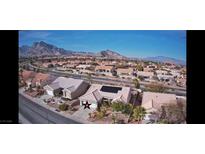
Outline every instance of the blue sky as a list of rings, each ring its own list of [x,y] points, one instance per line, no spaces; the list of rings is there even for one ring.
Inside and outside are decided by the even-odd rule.
[[[115,30],[89,30],[91,31],[85,30],[69,30],[65,31],[59,30],[44,30],[40,31],[19,31],[19,46],[26,45],[32,45],[33,42],[42,41],[53,44],[54,45],[68,50],[81,51],[100,52],[98,51],[109,49],[117,52],[125,56],[130,57],[136,57],[143,58],[141,57],[163,56],[175,58],[183,60],[186,60],[186,31],[162,30],[163,31],[153,30],[144,30],[146,31],[140,30],[121,30],[123,31]]]

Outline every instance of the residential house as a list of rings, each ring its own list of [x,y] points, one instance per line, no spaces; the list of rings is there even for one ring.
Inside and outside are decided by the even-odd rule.
[[[118,68],[117,71],[117,75],[121,78],[132,78],[133,80],[134,76],[134,69],[132,68]]]
[[[81,70],[93,70],[95,68],[91,65],[88,65],[84,64],[86,65],[81,64],[77,66],[76,65],[76,69],[80,71]]]
[[[19,75],[22,79],[24,82],[30,78],[34,77],[36,73],[32,71],[23,70],[22,73],[19,74]]]
[[[26,88],[29,88],[31,84],[29,85],[28,86],[28,82],[32,77],[33,79],[36,73],[32,71],[22,70],[24,71],[20,72],[19,73],[20,84],[21,84],[25,85],[26,83]]]
[[[119,87],[108,85],[92,84],[91,86],[85,94],[80,97],[79,96],[80,104],[81,105],[82,105],[87,102],[90,104],[92,108],[97,108],[98,104],[100,104],[101,103],[103,99],[109,101],[114,102],[118,102],[129,103],[129,102],[131,98],[131,91],[130,87]]]
[[[50,84],[45,86],[44,89],[46,90],[47,94],[53,96],[58,95],[62,95],[63,98],[66,98],[71,100],[76,98],[82,95],[87,91],[89,84],[86,82],[82,80],[78,79],[68,78],[62,77],[58,77],[57,79]]]
[[[76,65],[74,64],[68,64],[64,65],[64,68],[68,69],[72,69],[76,68]]]
[[[168,72],[169,71],[163,70],[157,70],[155,71],[157,75],[166,75]]]
[[[153,68],[145,67],[143,69],[144,72],[153,72]]]
[[[169,81],[174,80],[174,76],[172,75],[164,75],[160,74],[156,76],[158,77],[158,79],[162,81]]]
[[[171,73],[174,77],[180,77],[181,75],[179,70],[171,70],[170,74]]]
[[[50,62],[46,62],[41,65],[46,68],[47,68],[52,65],[54,65]]]
[[[33,73],[35,74],[26,81],[27,87],[27,88],[32,87],[45,86],[50,79],[51,79],[49,74],[39,73]]]
[[[112,66],[100,65],[102,66],[96,66],[95,71],[98,75],[99,74],[109,76],[113,76],[114,71],[114,67]]]
[[[155,75],[154,74],[153,72],[147,72],[141,71],[137,71],[137,76],[140,77],[147,78],[151,78]]]

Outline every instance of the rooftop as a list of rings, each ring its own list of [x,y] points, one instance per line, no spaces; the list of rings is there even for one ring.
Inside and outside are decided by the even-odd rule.
[[[96,66],[95,70],[96,69],[97,70],[102,69],[109,70],[113,69],[113,66],[110,66],[103,65],[99,66]]]
[[[151,92],[143,92],[142,106],[146,108],[146,109],[157,108],[164,104],[172,103],[176,102],[176,95],[174,94],[159,93]]]
[[[133,72],[133,68],[118,68],[117,71],[117,73],[127,73],[128,74]]]
[[[49,78],[49,74],[39,73],[37,73],[32,81],[34,82],[43,81],[47,80]]]
[[[63,77],[59,77],[48,86],[52,88],[52,89],[63,88],[71,90],[71,91],[77,89],[84,81],[79,79],[67,78]]]
[[[131,90],[130,87],[119,87],[108,85],[104,86],[106,85],[95,84],[92,84],[91,86],[86,93],[82,96],[81,97],[81,98],[88,99],[89,99],[90,93],[96,92],[97,90],[97,95],[99,99],[102,97],[109,99],[113,99],[112,100],[120,98],[118,99],[120,99],[127,103],[128,102],[130,98],[130,94]]]

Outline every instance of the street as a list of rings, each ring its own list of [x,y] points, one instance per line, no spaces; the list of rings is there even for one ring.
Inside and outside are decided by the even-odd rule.
[[[41,106],[36,103],[35,103],[30,100],[19,94],[19,113],[24,117],[26,117],[26,120],[33,124],[68,124],[79,124],[79,122],[66,118],[52,111]]]

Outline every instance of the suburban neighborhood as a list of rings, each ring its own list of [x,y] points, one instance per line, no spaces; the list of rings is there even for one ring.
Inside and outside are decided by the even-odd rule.
[[[30,101],[19,110],[22,117],[24,114],[30,116],[25,110],[35,110],[33,104],[40,106],[36,107],[35,117],[41,116],[42,120],[47,118],[47,123],[64,123],[54,119],[56,118],[49,117],[51,114],[44,115],[39,113],[39,108],[43,108],[52,112],[55,116],[59,116],[58,119],[65,118],[69,119],[77,123],[110,124],[144,124],[163,123],[167,124],[178,123],[186,123],[186,65],[173,63],[172,61],[167,61],[163,62],[151,60],[128,58],[108,49],[103,51],[96,55],[91,53],[75,52],[67,54],[58,54],[64,50],[42,41],[33,43],[33,46],[26,50],[32,55],[24,55],[21,53],[25,47],[20,47],[19,68],[19,96],[19,101],[22,102],[27,99]],[[59,53],[48,55],[50,51]],[[34,52],[41,51],[40,55]],[[33,123],[35,123],[35,118],[32,117]],[[46,52],[48,53],[45,55],[41,53]]]

